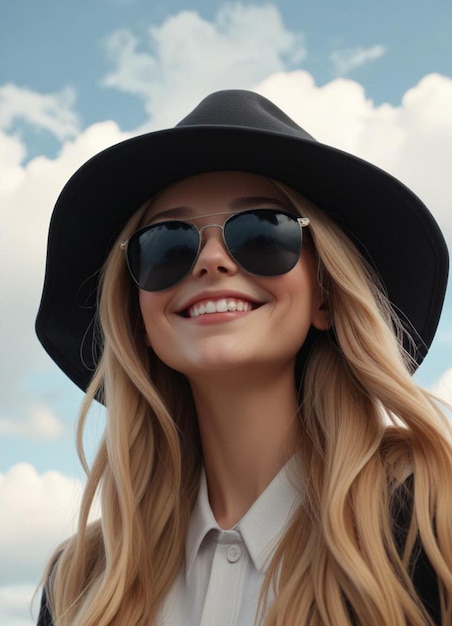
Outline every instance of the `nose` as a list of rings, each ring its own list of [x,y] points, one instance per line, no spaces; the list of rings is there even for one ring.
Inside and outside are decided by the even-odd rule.
[[[200,228],[201,245],[201,249],[192,271],[192,275],[197,278],[208,275],[214,277],[215,275],[228,274],[232,275],[237,272],[238,267],[230,255],[225,245],[222,234],[222,226],[215,224],[210,224]]]

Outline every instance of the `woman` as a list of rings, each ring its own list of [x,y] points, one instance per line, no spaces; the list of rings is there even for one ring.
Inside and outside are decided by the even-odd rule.
[[[50,230],[46,280],[36,328],[43,345],[66,374],[87,393],[79,424],[79,452],[86,467],[80,440],[88,408],[95,397],[107,406],[106,432],[88,477],[77,535],[57,550],[49,565],[39,624],[72,625],[286,624],[383,626],[452,623],[451,428],[430,395],[415,386],[410,375],[422,361],[435,334],[447,279],[447,250],[435,221],[417,197],[389,175],[350,155],[318,143],[269,101],[248,91],[226,91],[210,95],[175,128],[138,137],[104,151],[82,167],[67,184],[56,205]],[[102,520],[88,525],[88,515],[96,491],[101,492]]]

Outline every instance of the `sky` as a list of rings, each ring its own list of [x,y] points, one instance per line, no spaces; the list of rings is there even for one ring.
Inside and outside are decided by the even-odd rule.
[[[59,542],[73,532],[84,476],[75,451],[75,425],[82,395],[49,359],[33,334],[43,279],[47,231],[51,212],[63,184],[84,161],[103,148],[141,132],[173,126],[208,93],[223,88],[250,88],[270,98],[319,140],[354,153],[389,171],[413,189],[431,209],[452,249],[452,178],[449,171],[452,160],[452,6],[448,0],[433,3],[417,0],[339,3],[332,0],[228,3],[216,0],[148,2],[144,0],[40,0],[2,0],[0,26],[0,257],[1,273],[0,452],[0,622],[4,626],[31,626],[29,603],[50,553]],[[416,375],[416,381],[452,401],[452,294],[449,288],[441,322],[430,353]],[[103,428],[104,412],[97,406],[92,410],[85,440],[90,459]]]

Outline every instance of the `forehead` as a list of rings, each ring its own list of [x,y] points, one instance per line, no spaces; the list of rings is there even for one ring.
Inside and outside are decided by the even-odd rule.
[[[277,206],[288,208],[287,200],[272,181],[256,174],[241,172],[212,172],[194,176],[181,180],[167,188],[152,201],[146,215],[146,219],[163,218],[186,218],[207,213],[214,213],[226,210],[236,210],[245,209],[251,206],[261,206],[272,202]]]

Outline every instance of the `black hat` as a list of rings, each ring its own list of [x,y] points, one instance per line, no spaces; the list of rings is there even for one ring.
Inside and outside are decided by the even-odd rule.
[[[93,354],[93,333],[99,272],[121,229],[141,204],[168,185],[183,178],[205,172],[226,170],[252,172],[281,181],[306,196],[333,219],[354,242],[379,275],[391,303],[416,345],[410,350],[417,364],[421,363],[432,341],[442,308],[448,273],[448,254],[444,239],[432,215],[416,195],[391,175],[356,157],[318,142],[272,103],[258,94],[239,89],[211,94],[174,128],[145,134],[120,143],[101,152],[92,158],[73,175],[58,198],[50,225],[45,283],[36,325],[38,337],[49,354],[62,370],[82,389],[86,389],[91,379],[95,365]]]

